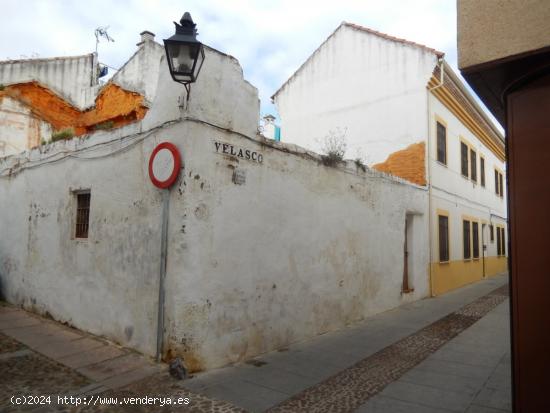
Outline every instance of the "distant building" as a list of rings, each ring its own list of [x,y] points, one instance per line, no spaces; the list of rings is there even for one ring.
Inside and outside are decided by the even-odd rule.
[[[281,141],[280,127],[275,124],[276,118],[272,115],[268,114],[263,117],[261,122],[260,129],[260,133],[267,138],[272,139],[276,141]]]
[[[280,114],[281,128],[286,140],[319,152],[326,137],[339,130],[348,143],[347,156],[352,158],[362,152],[373,168],[404,178],[418,185],[428,187],[430,203],[430,243],[426,245],[431,253],[430,269],[432,293],[436,295],[506,270],[506,199],[504,138],[443,58],[443,53],[428,47],[350,23],[342,23],[279,89],[272,98]]]

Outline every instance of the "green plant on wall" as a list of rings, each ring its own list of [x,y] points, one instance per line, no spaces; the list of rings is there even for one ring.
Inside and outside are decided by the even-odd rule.
[[[338,127],[334,130],[330,130],[328,134],[321,140],[321,146],[323,163],[328,166],[334,166],[344,159],[347,147],[347,143],[346,138],[347,128],[342,129]]]
[[[114,126],[114,121],[110,120],[109,121],[103,122],[95,125],[94,128],[96,130],[105,130],[112,129]]]
[[[65,140],[70,139],[74,137],[75,133],[73,128],[67,128],[60,130],[53,133],[52,132],[51,141],[54,142],[61,140]]]

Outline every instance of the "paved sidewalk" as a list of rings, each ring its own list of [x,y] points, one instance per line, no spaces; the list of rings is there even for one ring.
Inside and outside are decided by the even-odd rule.
[[[506,300],[480,320],[409,371],[359,408],[356,412],[375,413],[387,412],[428,413],[441,412],[494,413],[511,412],[511,375],[509,321],[509,301]]]
[[[26,378],[21,375],[28,374],[31,380],[34,372],[46,366],[50,372],[56,363],[64,367],[58,371],[74,378],[60,387],[64,390],[70,387],[73,394],[95,394],[111,389],[117,389],[152,375],[160,370],[161,366],[134,352],[80,331],[11,306],[3,305],[0,308],[0,339],[1,347],[0,358],[2,369],[11,372],[14,377]],[[53,383],[48,383],[43,390],[49,390],[48,386]],[[13,383],[6,383],[7,387]]]
[[[510,371],[508,313],[506,292],[507,276],[497,276],[440,297],[418,301],[370,318],[364,322],[236,365],[199,374],[185,381],[178,381],[169,376],[164,365],[155,364],[148,358],[93,336],[9,306],[0,306],[0,411],[29,411],[9,404],[6,397],[12,394],[61,394],[115,396],[119,398],[163,395],[167,397],[188,397],[192,402],[185,406],[127,406],[102,404],[75,407],[52,406],[32,411],[97,412],[302,412],[442,412],[494,413],[510,411]]]
[[[481,375],[464,398],[465,402],[446,410],[430,410],[428,396],[436,398],[445,392],[430,392],[429,384],[419,388],[410,388],[406,396],[400,396],[400,389],[404,389],[414,375],[420,376],[413,367],[424,358],[429,357],[418,367],[421,371],[431,367],[435,374],[442,373],[451,387],[456,383],[458,394],[464,381],[458,371],[481,370],[479,366],[455,366],[454,374],[448,376],[447,363],[431,361],[433,357],[444,357],[458,345],[459,351],[471,350],[462,357],[478,359],[477,363],[488,363],[486,379],[493,369],[498,375],[491,380],[501,383],[506,393],[506,357],[503,352],[509,348],[506,312],[500,308],[496,312],[502,316],[500,322],[487,331],[475,325],[466,330],[434,355],[428,356],[447,341],[445,334],[453,335],[453,327],[469,320],[468,315],[456,315],[455,324],[443,324],[425,332],[421,331],[449,314],[459,311],[466,305],[479,300],[469,312],[484,306],[489,310],[507,298],[501,296],[495,301],[480,299],[507,282],[507,275],[488,279],[442,296],[418,301],[370,318],[365,322],[338,332],[325,334],[307,342],[293,345],[283,351],[270,353],[241,364],[200,374],[183,384],[186,388],[213,398],[228,401],[251,412],[274,411],[352,411],[358,408],[362,411],[386,412],[415,411],[429,412],[438,411],[465,411],[469,406],[474,392],[481,389],[483,383]],[[386,393],[374,397],[365,404],[359,400],[377,392],[402,375],[402,379],[387,387]],[[491,386],[478,397],[483,398],[500,397]],[[506,400],[502,405],[479,399],[477,404],[508,406]],[[414,400],[415,391],[424,390],[425,396],[419,395],[418,400]],[[491,324],[494,317],[491,312],[488,320],[479,323]],[[494,334],[485,337],[480,334],[490,331]],[[390,346],[402,339],[400,347]],[[490,410],[475,410],[474,406],[470,412],[494,411]],[[374,378],[367,377],[370,370]],[[464,349],[459,344],[465,340]],[[443,332],[443,338],[436,335]],[[491,337],[499,342],[493,343]]]

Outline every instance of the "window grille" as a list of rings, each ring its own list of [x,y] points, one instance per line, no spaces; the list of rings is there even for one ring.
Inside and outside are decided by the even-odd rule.
[[[76,227],[75,236],[77,238],[88,238],[89,222],[90,200],[91,195],[88,191],[87,193],[76,193],[77,201]]]

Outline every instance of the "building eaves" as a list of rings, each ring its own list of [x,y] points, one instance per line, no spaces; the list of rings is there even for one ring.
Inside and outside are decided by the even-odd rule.
[[[308,63],[319,50],[344,26],[370,34],[377,36],[386,40],[392,41],[420,48],[426,51],[434,54],[439,58],[443,58],[445,53],[424,45],[404,39],[395,37],[363,26],[352,23],[349,23],[344,21],[324,40],[306,60],[277,90],[271,97],[272,102],[275,97]]]
[[[505,138],[503,134],[497,127],[492,119],[490,119],[486,112],[475,99],[472,93],[467,89],[465,84],[459,77],[452,68],[446,61],[443,61],[445,75],[451,78],[453,82],[459,89],[464,96],[473,107],[482,117],[487,124],[498,138],[503,146],[505,143]]]
[[[428,46],[404,39],[392,36],[369,28],[359,25],[353,23],[343,22],[342,24],[348,27],[371,34],[375,35],[384,39],[416,47],[420,48],[424,50],[435,54],[439,58],[444,57],[445,53],[429,47]]]

